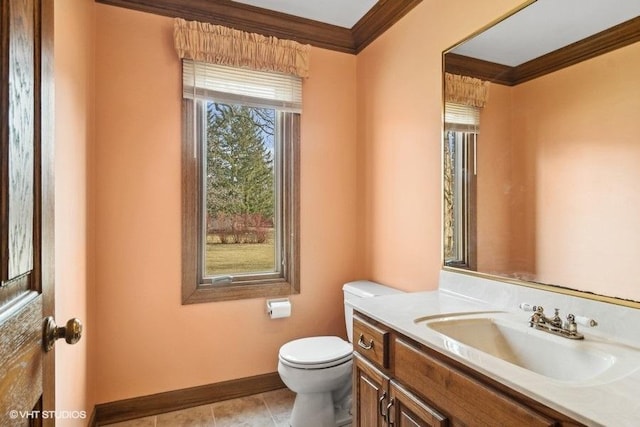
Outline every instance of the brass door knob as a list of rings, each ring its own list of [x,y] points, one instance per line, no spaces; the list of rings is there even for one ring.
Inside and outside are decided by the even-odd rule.
[[[75,344],[81,339],[83,326],[79,319],[75,318],[69,319],[64,327],[58,327],[53,317],[50,316],[45,318],[43,328],[43,346],[46,352],[50,351],[54,346],[56,339],[65,338],[65,341],[69,344]]]

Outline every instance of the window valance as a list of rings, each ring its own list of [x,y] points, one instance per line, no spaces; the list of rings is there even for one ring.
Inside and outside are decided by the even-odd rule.
[[[445,102],[460,104],[475,107],[484,107],[488,99],[489,87],[489,82],[475,78],[447,73],[445,73]]]
[[[249,33],[222,26],[176,18],[174,26],[174,39],[175,47],[180,58],[235,67],[248,68],[259,71],[267,71],[291,74],[300,77],[309,77],[309,56],[310,46],[301,44],[290,40],[281,40],[274,37],[268,37],[253,33]]]

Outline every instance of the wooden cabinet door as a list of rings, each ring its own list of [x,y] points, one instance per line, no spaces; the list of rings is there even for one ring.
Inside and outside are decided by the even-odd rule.
[[[353,407],[352,413],[354,427],[383,427],[386,423],[386,408],[389,402],[388,390],[389,378],[360,356],[354,353]]]
[[[52,413],[44,415],[43,411],[54,411],[53,352],[45,353],[42,345],[43,317],[53,314],[53,62],[53,0],[0,0],[0,258],[0,426],[54,424]]]
[[[391,419],[390,425],[401,427],[444,427],[448,426],[447,418],[432,408],[419,399],[414,395],[392,380],[390,384],[390,394],[392,405],[388,415]]]

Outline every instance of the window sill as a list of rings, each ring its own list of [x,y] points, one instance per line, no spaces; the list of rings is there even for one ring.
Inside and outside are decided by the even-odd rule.
[[[277,281],[270,281],[266,283],[250,283],[217,285],[203,284],[187,289],[183,286],[182,299],[182,305],[201,303],[225,301],[256,298],[281,297],[299,293],[289,282],[282,280]]]

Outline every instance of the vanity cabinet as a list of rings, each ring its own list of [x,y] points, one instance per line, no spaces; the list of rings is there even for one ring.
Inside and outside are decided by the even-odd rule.
[[[353,425],[363,427],[382,427],[388,425],[408,427],[413,426],[444,427],[448,425],[446,418],[423,402],[416,396],[369,363],[363,357],[356,354],[354,358],[354,398]]]
[[[388,329],[376,325],[358,316],[354,316],[354,337],[358,337],[355,344],[353,392],[354,398],[353,425],[363,427],[382,427],[388,425],[407,427],[413,426],[428,427],[444,427],[448,425],[446,418],[415,395],[404,388],[399,382],[392,380],[388,374],[390,352],[389,340],[392,335]]]
[[[354,316],[354,334],[353,425],[358,427],[409,426],[529,426],[533,427],[556,426],[580,426],[581,424],[451,359],[436,351],[416,342],[396,331],[357,312]]]

